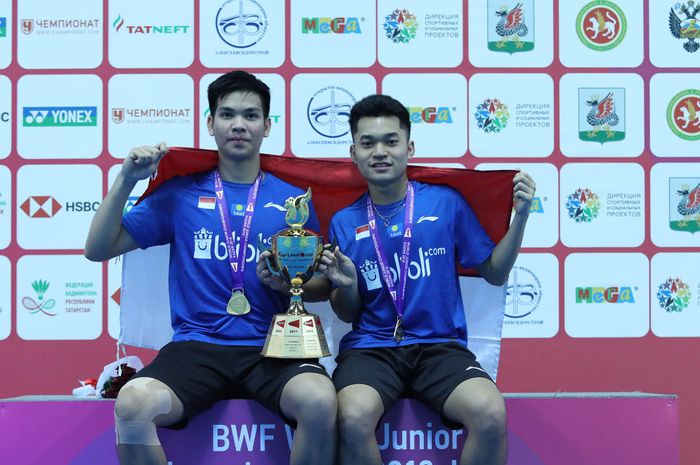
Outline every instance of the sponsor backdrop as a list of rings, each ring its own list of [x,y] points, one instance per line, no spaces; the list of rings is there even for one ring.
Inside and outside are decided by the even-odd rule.
[[[509,279],[499,386],[505,392],[572,391],[645,391],[680,395],[682,464],[700,456],[699,400],[700,376],[696,369],[700,345],[700,0],[562,0],[402,1],[256,0],[59,2],[0,0],[0,352],[3,368],[0,396],[68,393],[82,379],[96,375],[115,355],[121,282],[119,258],[101,266],[83,259],[82,248],[91,219],[130,147],[166,141],[171,146],[214,147],[206,131],[206,87],[220,72],[243,67],[261,76],[273,88],[272,131],[262,148],[267,153],[292,157],[346,159],[351,141],[347,121],[350,105],[369,93],[382,92],[398,96],[411,112],[419,164],[484,169],[523,167],[537,178],[538,188],[522,253]],[[133,349],[146,363],[154,355],[151,351]],[[128,210],[145,186],[140,185],[124,209]]]

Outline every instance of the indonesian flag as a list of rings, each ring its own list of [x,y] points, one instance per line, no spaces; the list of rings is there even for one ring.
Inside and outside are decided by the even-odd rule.
[[[168,245],[145,250],[136,250],[125,254],[123,265],[121,305],[121,343],[157,349],[169,341],[171,336],[169,302],[167,287],[168,257]],[[353,163],[348,161],[329,161],[281,156],[261,155],[261,168],[304,190],[311,186],[313,204],[319,219],[322,235],[327,238],[330,219],[335,212],[359,198],[367,189],[367,184]],[[513,170],[486,171],[408,166],[408,178],[423,182],[448,185],[461,192],[494,243],[498,243],[507,231],[512,209],[512,179],[515,174]],[[461,286],[469,325],[469,346],[485,369],[495,378],[498,361],[505,297],[505,286],[490,286],[472,270],[459,269]],[[161,184],[174,176],[185,175],[209,171],[218,165],[218,151],[192,148],[171,148],[166,156],[160,161],[157,172],[141,198],[145,197]],[[335,356],[341,336],[351,327],[337,320],[327,303],[305,304],[309,311],[320,315],[330,346],[335,348]],[[361,238],[365,232],[358,227],[355,238]],[[145,278],[138,269],[153,270]],[[330,357],[323,360],[327,367],[334,364]],[[200,198],[200,208],[206,208],[202,202]]]

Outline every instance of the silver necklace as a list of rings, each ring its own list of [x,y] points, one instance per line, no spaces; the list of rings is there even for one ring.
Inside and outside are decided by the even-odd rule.
[[[404,208],[406,201],[405,197],[402,202],[395,208],[393,212],[386,216],[379,212],[379,211],[373,201],[372,206],[377,216],[379,216],[383,223],[385,228],[389,226],[391,219],[395,216]]]

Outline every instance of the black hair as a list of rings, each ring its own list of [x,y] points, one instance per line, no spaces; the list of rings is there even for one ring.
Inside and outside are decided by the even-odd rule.
[[[407,139],[410,139],[411,124],[409,112],[403,104],[390,96],[381,94],[374,94],[366,97],[355,103],[351,109],[349,121],[353,140],[357,129],[358,122],[361,118],[366,117],[394,116],[398,118],[400,127],[406,130],[407,134]]]
[[[222,75],[210,84],[208,88],[208,99],[210,112],[213,118],[218,106],[219,101],[224,97],[234,92],[249,92],[258,95],[261,101],[264,118],[268,118],[270,110],[270,89],[265,83],[253,75],[243,70],[235,70]]]

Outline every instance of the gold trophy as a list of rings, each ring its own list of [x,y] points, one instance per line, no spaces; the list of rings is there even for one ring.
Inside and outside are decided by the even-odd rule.
[[[311,188],[305,194],[287,199],[285,203],[286,212],[285,221],[291,227],[274,234],[271,239],[271,260],[266,259],[267,266],[273,274],[281,276],[284,281],[290,285],[290,304],[287,312],[274,315],[262,352],[263,356],[275,358],[317,358],[331,355],[318,315],[308,313],[305,309],[302,298],[302,285],[314,275],[324,248],[322,236],[302,228],[309,216],[308,204],[311,198]]]

